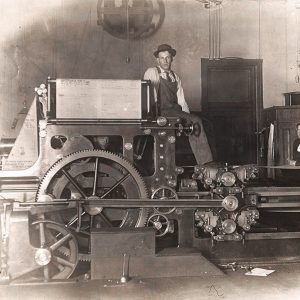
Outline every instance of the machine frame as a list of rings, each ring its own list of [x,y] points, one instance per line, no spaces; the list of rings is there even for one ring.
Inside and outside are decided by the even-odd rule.
[[[77,118],[57,119],[55,113],[55,98],[52,93],[55,89],[56,79],[49,79],[47,85],[42,85],[36,89],[38,144],[38,160],[27,170],[0,171],[1,265],[1,281],[8,281],[40,270],[42,280],[67,279],[72,275],[79,261],[90,261],[93,256],[90,243],[95,237],[94,230],[104,227],[130,228],[135,227],[149,227],[154,229],[156,240],[168,237],[175,240],[175,247],[197,247],[203,241],[208,239],[214,242],[231,241],[241,242],[246,240],[300,238],[300,233],[296,227],[290,231],[272,232],[257,232],[254,227],[260,220],[260,214],[292,213],[298,217],[300,206],[300,187],[266,186],[258,180],[260,167],[255,165],[237,166],[229,166],[225,164],[209,164],[202,166],[176,166],[176,142],[181,135],[199,134],[199,124],[188,124],[179,118],[161,116],[157,109],[153,109],[149,82],[141,82],[142,119],[83,119]],[[112,149],[102,142],[108,138],[113,141]]]

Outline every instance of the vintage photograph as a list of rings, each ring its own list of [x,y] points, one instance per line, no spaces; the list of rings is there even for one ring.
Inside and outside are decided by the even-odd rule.
[[[263,300],[300,299],[300,103],[300,0],[0,0],[0,299],[6,300],[153,299],[184,299],[189,300],[236,299]]]

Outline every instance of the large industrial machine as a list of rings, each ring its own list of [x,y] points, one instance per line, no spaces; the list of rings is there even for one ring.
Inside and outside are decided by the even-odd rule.
[[[51,79],[36,89],[36,96],[18,137],[6,152],[0,173],[0,194],[1,244],[0,279],[4,282],[28,276],[46,281],[58,279],[63,280],[75,275],[81,262],[87,262],[91,269],[86,271],[93,279],[115,276],[111,262],[118,257],[121,266],[125,256],[136,257],[136,265],[131,266],[134,274],[141,275],[141,261],[149,266],[158,264],[155,255],[157,248],[201,248],[205,241],[213,243],[243,243],[248,240],[299,238],[299,226],[300,188],[296,186],[290,187],[266,179],[261,167],[256,165],[232,166],[225,163],[213,163],[205,165],[183,165],[182,154],[179,150],[186,136],[200,134],[201,127],[197,124],[188,124],[182,119],[160,115],[152,100],[149,82],[137,80]]]

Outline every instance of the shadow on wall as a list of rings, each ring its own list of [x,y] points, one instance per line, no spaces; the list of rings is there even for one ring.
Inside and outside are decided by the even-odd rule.
[[[76,0],[70,5],[63,5],[49,10],[43,15],[37,15],[26,23],[18,28],[18,32],[10,36],[0,47],[0,103],[1,113],[0,124],[1,136],[18,136],[11,127],[12,121],[24,105],[24,101],[29,108],[34,96],[34,88],[46,80],[48,76],[55,78],[85,78],[136,79],[140,77],[141,41],[131,41],[129,45],[126,40],[116,38],[104,31],[101,26],[97,25],[97,1],[80,1]],[[129,51],[132,58],[129,64],[125,61]]]

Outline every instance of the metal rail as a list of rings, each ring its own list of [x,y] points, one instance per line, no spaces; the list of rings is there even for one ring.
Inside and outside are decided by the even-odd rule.
[[[34,206],[61,205],[70,205],[75,203],[80,204],[104,207],[111,207],[115,208],[119,207],[140,208],[163,207],[190,208],[209,208],[213,207],[215,208],[222,207],[222,200],[200,199],[193,200],[189,199],[171,200],[149,199],[105,199],[87,200],[81,199],[77,200],[71,199],[56,199],[55,201],[35,202],[18,202],[19,207]]]

